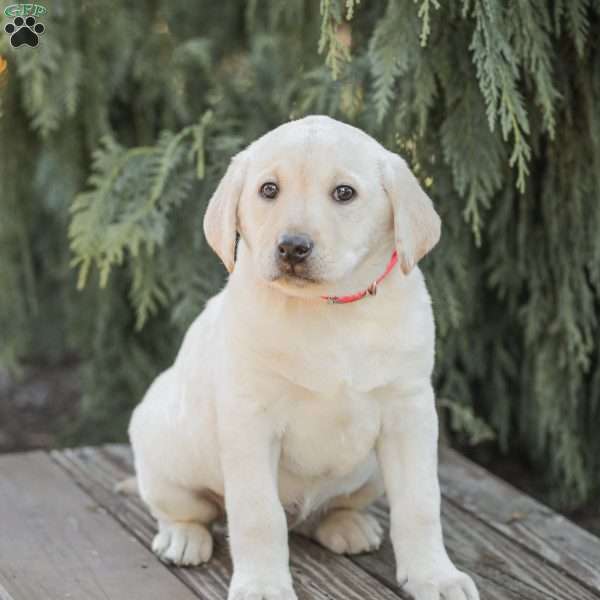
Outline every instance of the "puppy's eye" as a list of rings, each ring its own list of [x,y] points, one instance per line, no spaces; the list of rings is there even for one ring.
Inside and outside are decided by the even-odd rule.
[[[354,197],[356,192],[351,186],[345,185],[341,185],[336,187],[333,193],[334,198],[339,202],[345,203],[349,201]]]
[[[276,184],[271,182],[267,182],[262,185],[260,189],[260,194],[265,198],[270,199],[274,199],[278,195],[279,189]]]

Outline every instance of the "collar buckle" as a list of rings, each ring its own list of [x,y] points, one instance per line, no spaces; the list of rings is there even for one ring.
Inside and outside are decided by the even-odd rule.
[[[396,250],[394,250],[386,268],[383,274],[366,288],[359,292],[348,296],[321,296],[322,299],[326,300],[328,304],[344,304],[357,301],[367,296],[376,296],[378,284],[382,282],[385,277],[390,273],[396,264],[398,259]]]

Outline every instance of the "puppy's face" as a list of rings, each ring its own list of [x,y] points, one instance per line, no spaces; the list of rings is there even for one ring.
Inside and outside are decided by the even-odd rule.
[[[205,219],[205,230],[208,240],[229,269],[233,270],[233,248],[237,229],[248,248],[256,271],[263,279],[287,293],[303,295],[317,289],[321,290],[350,276],[369,255],[388,240],[396,238],[402,269],[407,273],[419,258],[436,242],[439,235],[439,220],[430,203],[402,159],[386,150],[363,132],[327,117],[308,117],[284,125],[265,135],[235,157],[209,205]]]
[[[240,231],[249,248],[257,270],[263,278],[286,290],[293,288],[339,281],[353,271],[384,235],[390,236],[393,228],[392,209],[383,189],[374,156],[370,155],[366,137],[345,127],[305,127],[281,128],[262,138],[250,152],[238,213]]]

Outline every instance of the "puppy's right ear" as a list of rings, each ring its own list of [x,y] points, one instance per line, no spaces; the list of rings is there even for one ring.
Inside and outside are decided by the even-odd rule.
[[[246,153],[243,151],[234,156],[231,160],[227,170],[210,200],[205,214],[203,224],[205,236],[209,244],[222,261],[230,274],[234,268],[234,259],[237,225],[237,210],[242,191],[246,173],[246,166],[247,160]]]

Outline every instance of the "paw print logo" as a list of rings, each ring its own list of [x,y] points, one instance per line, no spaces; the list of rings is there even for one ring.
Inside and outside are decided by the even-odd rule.
[[[13,22],[5,25],[5,30],[10,36],[11,45],[16,48],[24,44],[33,47],[37,47],[39,40],[39,35],[44,34],[45,28],[42,23],[36,23],[35,17],[29,16],[25,19],[17,15]]]

